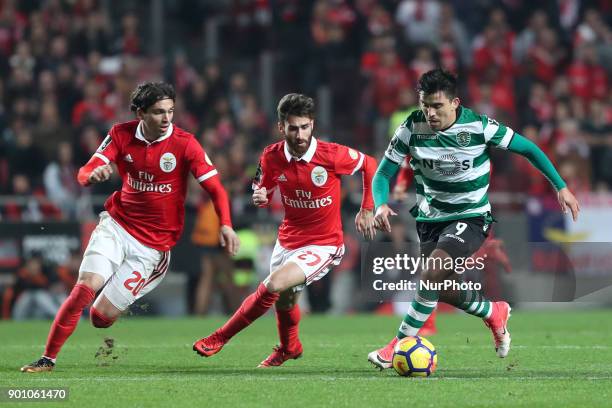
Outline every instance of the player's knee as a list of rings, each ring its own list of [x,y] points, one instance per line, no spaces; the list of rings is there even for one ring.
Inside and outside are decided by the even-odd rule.
[[[95,291],[97,291],[102,287],[104,283],[104,279],[99,275],[95,273],[87,272],[83,272],[85,273],[80,273],[77,282],[79,284],[86,286]]]
[[[110,327],[114,323],[115,319],[106,316],[99,311],[94,307],[90,307],[90,320],[92,325],[97,328],[106,328]]]
[[[76,283],[77,284],[83,285],[89,287],[87,288],[93,289],[94,284],[93,279],[92,279],[89,277],[79,277]]]
[[[265,284],[267,290],[272,293],[278,293],[281,291],[280,286],[276,281],[272,280],[268,280]]]
[[[443,269],[433,268],[429,268],[431,269],[428,269],[422,273],[422,279],[423,281],[432,283],[437,282],[443,281],[447,273],[447,271]]]
[[[276,274],[273,274],[268,277],[264,283],[264,284],[269,292],[274,293],[279,293],[286,289],[282,278]]]

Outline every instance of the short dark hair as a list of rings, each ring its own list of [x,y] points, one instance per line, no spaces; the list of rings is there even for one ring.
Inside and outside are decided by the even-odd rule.
[[[417,87],[417,91],[422,92],[427,95],[429,94],[433,94],[440,91],[444,93],[450,100],[457,96],[457,78],[453,73],[444,70],[440,68],[436,68],[425,73],[419,79]]]
[[[314,100],[306,95],[294,93],[290,93],[282,97],[278,105],[277,110],[278,122],[284,122],[290,115],[302,117],[314,118],[315,108]]]
[[[138,85],[131,95],[130,108],[131,111],[135,112],[139,109],[146,110],[157,102],[164,99],[171,99],[175,102],[176,96],[175,90],[172,85],[164,82],[149,82]]]

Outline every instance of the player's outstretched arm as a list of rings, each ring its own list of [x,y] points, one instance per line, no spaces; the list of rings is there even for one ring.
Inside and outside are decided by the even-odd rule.
[[[578,215],[580,208],[578,201],[575,197],[567,187],[565,187],[558,191],[558,200],[561,208],[564,213],[571,211],[573,220],[577,222]]]
[[[78,182],[83,186],[87,186],[108,180],[113,172],[112,165],[108,164],[98,157],[94,156],[87,163],[79,169],[77,177]]]
[[[372,209],[364,209],[362,208],[357,214],[355,218],[355,223],[357,231],[364,236],[365,239],[372,240],[376,234],[376,230],[374,220],[374,215]]]
[[[363,193],[360,211],[356,214],[355,222],[356,228],[359,233],[363,235],[365,239],[373,239],[376,233],[373,213],[374,203],[372,193],[372,182],[377,166],[376,158],[363,154],[363,163],[360,169],[362,176]]]
[[[389,186],[391,178],[399,171],[400,166],[396,163],[384,157],[379,165],[373,178],[372,188],[374,203],[376,210],[374,219],[376,228],[380,230],[389,232],[391,229],[388,217],[398,215],[387,205],[389,193]]]
[[[202,182],[201,185],[208,193],[210,195],[216,212],[219,217],[221,226],[220,233],[220,245],[225,249],[227,253],[233,256],[238,252],[240,244],[239,238],[233,229],[231,220],[229,199],[226,191],[221,183],[218,174]]]
[[[565,214],[569,210],[572,214],[573,220],[576,222],[580,208],[579,204],[575,197],[567,187],[565,182],[561,177],[550,160],[542,150],[534,143],[516,132],[508,146],[508,150],[521,155],[528,159],[532,165],[538,169],[551,183],[558,192],[558,199],[562,210]]]
[[[220,240],[220,244],[231,256],[235,256],[238,252],[240,245],[240,241],[237,235],[231,226],[226,225],[222,225],[220,230],[220,234],[219,236]]]

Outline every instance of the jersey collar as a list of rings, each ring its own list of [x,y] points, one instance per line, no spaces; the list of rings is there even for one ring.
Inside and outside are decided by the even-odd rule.
[[[287,161],[289,162],[293,159],[298,161],[302,160],[306,162],[310,162],[315,154],[317,146],[317,139],[313,136],[309,147],[307,151],[300,158],[292,156],[288,149],[286,141],[284,144],[284,153]]]
[[[152,142],[146,140],[142,131],[142,121],[140,121],[137,127],[135,137],[139,140],[143,141],[148,144],[150,144],[163,141],[171,136],[173,132],[173,124],[170,124],[165,134]]]

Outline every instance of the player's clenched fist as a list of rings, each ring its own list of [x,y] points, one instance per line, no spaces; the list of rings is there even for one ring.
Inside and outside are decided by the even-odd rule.
[[[258,206],[259,207],[267,205],[268,203],[267,191],[265,187],[261,187],[263,188],[255,189],[252,198],[254,205]]]
[[[92,171],[89,177],[88,181],[92,184],[103,182],[109,179],[113,171],[111,165],[107,164],[108,165],[103,165],[96,168]]]

